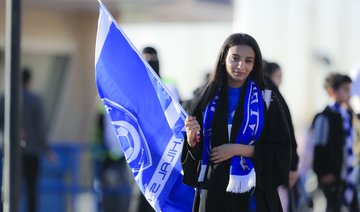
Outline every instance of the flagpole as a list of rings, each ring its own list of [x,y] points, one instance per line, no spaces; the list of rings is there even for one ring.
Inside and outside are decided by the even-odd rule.
[[[6,35],[5,50],[5,109],[4,117],[5,115],[4,134],[4,157],[2,198],[3,204],[3,212],[19,212],[20,180],[21,180],[20,147],[19,143],[20,99],[20,95],[21,89],[19,89],[20,85],[20,48],[21,4],[21,0],[6,0],[6,27],[5,31]]]

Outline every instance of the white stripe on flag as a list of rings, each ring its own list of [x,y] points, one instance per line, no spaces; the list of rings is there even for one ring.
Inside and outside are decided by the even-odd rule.
[[[105,10],[103,9],[105,8],[101,2],[99,0],[99,4],[102,6],[100,10],[98,25],[97,35],[95,51],[95,64],[97,64],[101,51],[107,36],[111,25],[113,22],[112,18],[108,15],[107,15]],[[99,28],[100,26],[101,28],[101,29]]]
[[[170,127],[170,128],[174,128],[173,127],[178,120],[179,120],[180,116],[179,117],[180,111],[177,111],[175,107],[174,101],[171,101],[170,105],[166,108],[165,113],[166,118]]]
[[[157,203],[157,200],[162,191],[172,172],[172,171],[176,164],[181,153],[182,147],[182,140],[173,136],[170,140],[154,173],[154,174],[148,184],[148,186],[145,191],[145,196],[148,201],[154,208]]]

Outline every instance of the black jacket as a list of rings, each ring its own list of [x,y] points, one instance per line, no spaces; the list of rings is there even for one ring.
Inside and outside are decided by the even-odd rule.
[[[339,113],[332,111],[330,107],[326,107],[321,113],[317,114],[315,118],[313,123],[315,123],[318,117],[322,116],[326,118],[329,127],[327,136],[323,138],[314,138],[313,143],[314,141],[315,146],[314,151],[313,168],[319,179],[323,176],[327,174],[333,174],[337,181],[340,180],[343,161],[343,147],[345,144],[345,133],[342,126],[343,122],[341,115]]]
[[[291,153],[291,166],[289,170],[294,171],[298,169],[299,157],[297,151],[297,144],[293,125],[290,111],[288,106],[284,98],[275,84],[267,77],[265,77],[266,86],[276,94],[278,98],[279,102],[282,106],[284,111],[283,110],[288,126],[290,135]]]

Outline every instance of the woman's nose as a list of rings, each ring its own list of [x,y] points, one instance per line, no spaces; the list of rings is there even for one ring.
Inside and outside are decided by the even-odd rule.
[[[243,63],[244,65],[243,61],[239,61],[238,66],[239,69],[242,69],[243,67]]]

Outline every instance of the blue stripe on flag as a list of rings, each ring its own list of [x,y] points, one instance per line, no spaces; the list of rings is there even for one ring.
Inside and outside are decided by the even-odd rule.
[[[194,189],[182,184],[180,156],[184,140],[183,133],[186,114],[179,104],[172,98],[164,85],[148,64],[144,61],[101,2],[100,3],[100,10],[95,58],[96,72],[96,81],[100,98],[109,114],[118,137],[119,143],[132,170],[137,184],[151,205],[158,211],[191,211]],[[182,194],[181,198],[173,193]]]

